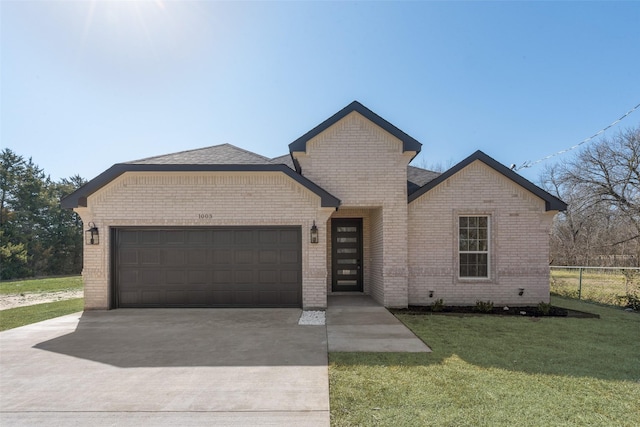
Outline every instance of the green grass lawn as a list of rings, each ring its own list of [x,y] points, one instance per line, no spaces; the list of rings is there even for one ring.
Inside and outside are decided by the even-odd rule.
[[[82,290],[83,284],[81,276],[70,276],[68,277],[56,277],[36,279],[29,279],[13,281],[4,281],[0,282],[0,294],[40,293],[45,292],[63,291],[70,290]]]
[[[431,347],[433,352],[429,354],[383,353],[330,353],[330,385],[332,426],[423,426],[637,426],[640,413],[640,314],[554,297],[552,304],[600,314],[600,319],[421,315],[401,315],[397,316]]]
[[[67,300],[14,308],[0,311],[0,331],[2,331],[30,324],[57,317],[77,312],[83,311],[84,307],[84,299],[81,298]]]

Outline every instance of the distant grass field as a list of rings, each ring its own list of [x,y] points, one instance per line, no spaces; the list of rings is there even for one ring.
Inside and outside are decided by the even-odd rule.
[[[4,281],[0,282],[0,294],[42,293],[45,292],[49,292],[73,290],[82,290],[83,284],[81,276],[69,276],[67,277],[56,277],[33,279],[29,279],[10,281]]]
[[[581,294],[581,300],[591,301],[603,304],[618,306],[623,306],[627,303],[623,297],[629,293],[633,294],[640,295],[640,273],[636,272],[631,275],[628,273],[627,277],[618,270],[597,270],[585,269],[583,272]],[[550,288],[552,294],[572,298],[578,298],[579,294],[579,271],[576,269],[558,269],[552,268],[550,278]]]
[[[331,426],[637,426],[640,419],[640,366],[638,359],[640,348],[640,314],[552,296],[553,305],[599,314],[601,318],[539,318],[481,315],[468,316],[400,314],[396,316],[433,349],[433,353],[329,353]]]

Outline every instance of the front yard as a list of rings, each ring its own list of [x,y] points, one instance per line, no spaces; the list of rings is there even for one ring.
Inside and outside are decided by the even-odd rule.
[[[442,426],[588,426],[638,426],[640,412],[640,314],[554,297],[553,305],[600,314],[601,319],[500,317],[493,316],[399,315],[400,319],[433,349],[432,354],[330,353],[330,391],[332,426],[378,425],[407,426],[425,425]]]

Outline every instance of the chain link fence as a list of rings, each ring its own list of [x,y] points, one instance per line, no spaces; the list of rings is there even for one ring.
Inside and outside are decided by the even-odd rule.
[[[640,268],[626,267],[597,267],[575,266],[550,266],[550,289],[552,294],[610,305],[615,305],[640,311]]]

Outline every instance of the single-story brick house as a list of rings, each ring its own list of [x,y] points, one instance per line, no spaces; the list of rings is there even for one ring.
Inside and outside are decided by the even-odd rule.
[[[125,307],[280,307],[325,308],[328,294],[351,292],[368,294],[385,306],[429,305],[438,298],[451,305],[472,305],[478,300],[511,305],[528,305],[549,301],[549,233],[554,215],[567,205],[479,150],[441,174],[408,165],[421,149],[421,143],[355,101],[289,145],[289,155],[272,159],[226,144],[117,164],[62,200],[63,207],[74,209],[95,233],[93,241],[88,230],[84,251],[85,308],[106,309]]]

